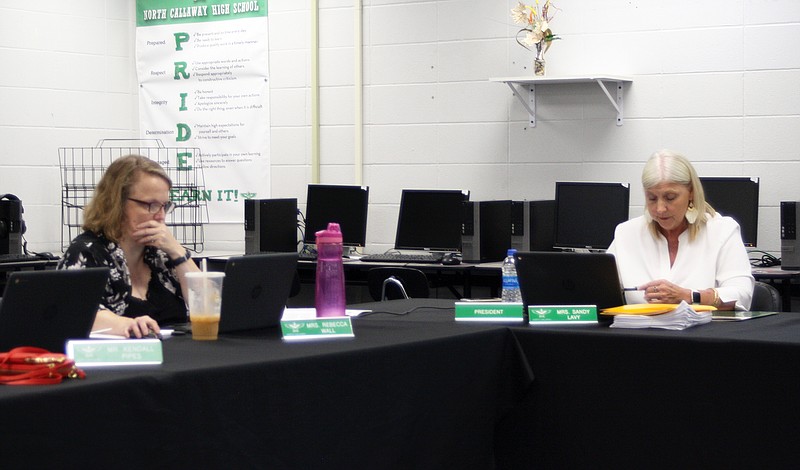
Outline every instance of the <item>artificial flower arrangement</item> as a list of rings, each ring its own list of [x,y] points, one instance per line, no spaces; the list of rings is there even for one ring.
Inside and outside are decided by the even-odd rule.
[[[527,5],[521,2],[510,12],[515,23],[526,25],[517,32],[516,39],[521,46],[536,53],[535,68],[536,75],[544,75],[544,54],[549,48],[553,40],[561,39],[550,30],[550,23],[554,15],[553,11],[558,9],[548,0],[542,1],[536,0],[533,5]],[[520,35],[524,33],[524,37],[520,40]]]

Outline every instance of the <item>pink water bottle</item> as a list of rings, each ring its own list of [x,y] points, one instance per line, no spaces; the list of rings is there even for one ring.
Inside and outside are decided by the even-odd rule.
[[[317,263],[316,274],[315,304],[317,317],[326,317],[345,316],[345,291],[342,256],[343,252],[343,240],[341,231],[338,223],[329,223],[327,229],[316,232]]]

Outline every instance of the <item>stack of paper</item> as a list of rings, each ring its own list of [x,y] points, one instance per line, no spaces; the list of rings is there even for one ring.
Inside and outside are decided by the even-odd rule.
[[[619,314],[614,317],[614,321],[610,326],[613,328],[659,328],[673,330],[682,330],[693,326],[710,322],[713,314],[709,311],[696,312],[692,306],[683,301],[672,310],[665,313],[650,315],[637,315]]]

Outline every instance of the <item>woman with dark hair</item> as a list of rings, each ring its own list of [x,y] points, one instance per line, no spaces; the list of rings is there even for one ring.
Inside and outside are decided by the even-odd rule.
[[[699,303],[729,310],[749,310],[751,303],[754,285],[749,258],[743,243],[738,223],[731,218],[720,215],[706,202],[701,182],[692,164],[684,156],[665,150],[653,154],[646,163],[642,175],[646,207],[645,214],[617,226],[614,240],[607,251],[615,255],[622,285],[636,287],[636,292],[625,292],[629,303],[649,302],[664,303]]]
[[[186,304],[182,293],[186,291],[185,272],[198,271],[197,265],[190,259],[190,252],[177,241],[165,223],[165,217],[175,208],[170,199],[171,179],[159,164],[143,156],[129,155],[117,159],[109,165],[95,189],[94,196],[84,210],[83,232],[73,240],[58,265],[58,269],[79,269],[89,267],[110,267],[111,273],[93,328],[128,337],[143,337],[151,331],[159,333],[159,323],[185,322],[187,318]]]

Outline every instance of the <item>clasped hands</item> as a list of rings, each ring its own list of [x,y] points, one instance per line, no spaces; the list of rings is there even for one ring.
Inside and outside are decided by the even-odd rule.
[[[649,282],[643,285],[638,286],[638,290],[643,291],[645,300],[649,303],[662,303],[677,304],[684,300],[691,304],[691,290],[684,288],[664,279],[660,279]]]

